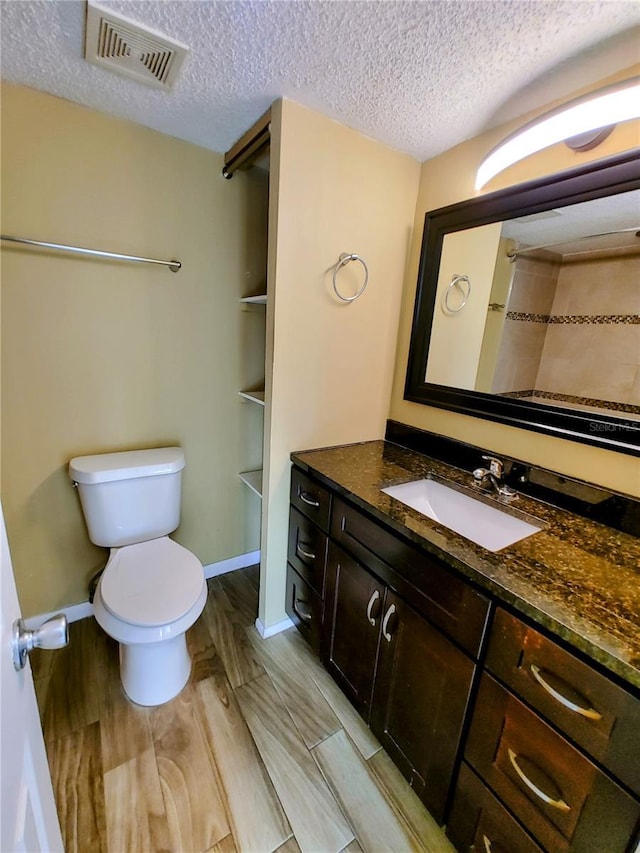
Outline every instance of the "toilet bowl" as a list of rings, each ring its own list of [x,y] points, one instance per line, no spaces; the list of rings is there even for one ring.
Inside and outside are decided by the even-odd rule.
[[[191,668],[185,633],[199,617],[206,603],[207,587],[202,564],[194,554],[167,536],[179,526],[182,471],[185,467],[184,454],[180,447],[119,452],[74,458],[69,464],[69,476],[78,490],[90,540],[97,545],[110,547],[110,555],[94,594],[94,616],[103,630],[119,643],[121,681],[126,694],[135,703],[146,706],[162,704],[175,697],[188,681]]]
[[[196,622],[206,604],[207,588],[202,565],[194,554],[166,536],[147,542],[111,549],[110,557],[98,584],[94,599],[94,615],[101,628],[120,644],[120,667],[121,681],[126,694],[134,703],[146,706],[159,705],[175,697],[187,683],[191,669],[191,661],[187,648],[185,632]]]

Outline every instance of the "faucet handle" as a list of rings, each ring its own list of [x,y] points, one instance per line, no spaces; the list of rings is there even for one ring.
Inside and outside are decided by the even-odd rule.
[[[489,462],[489,470],[492,475],[499,479],[503,478],[504,470],[504,466],[503,461],[495,457],[488,455],[483,455],[482,459]]]

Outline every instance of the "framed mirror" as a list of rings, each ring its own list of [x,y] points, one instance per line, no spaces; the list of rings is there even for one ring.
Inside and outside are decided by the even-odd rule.
[[[636,150],[573,170],[426,213],[404,397],[408,400],[640,456],[640,153]]]

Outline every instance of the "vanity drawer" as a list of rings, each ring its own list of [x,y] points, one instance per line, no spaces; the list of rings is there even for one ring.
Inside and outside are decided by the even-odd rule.
[[[538,711],[640,796],[640,700],[590,667],[533,628],[499,608],[494,622],[486,664],[489,669]]]
[[[330,536],[362,563],[406,598],[412,606],[472,655],[477,658],[485,631],[490,602],[437,558],[428,556],[384,529],[379,524],[338,498],[334,498]]]
[[[285,610],[300,632],[317,654],[319,652],[322,621],[322,601],[307,582],[288,564],[287,569],[287,576]]]
[[[293,467],[291,473],[291,483],[290,500],[292,505],[309,518],[324,531],[328,533],[331,504],[331,493],[298,468]]]
[[[326,553],[328,538],[320,529],[305,516],[291,506],[290,513],[288,547],[288,560],[302,578],[307,581],[321,597],[323,593]]]
[[[463,761],[459,773],[455,795],[446,830],[447,835],[461,853],[531,853],[543,853],[542,848],[533,840],[493,794]]]
[[[482,678],[464,758],[544,849],[558,853],[569,851],[573,853],[626,853],[640,818],[640,803],[627,793],[540,718],[486,673]]]

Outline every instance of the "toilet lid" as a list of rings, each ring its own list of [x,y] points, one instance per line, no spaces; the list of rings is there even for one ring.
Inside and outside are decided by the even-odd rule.
[[[150,627],[171,623],[185,615],[196,602],[205,582],[202,564],[194,554],[167,537],[163,537],[146,542],[134,544],[113,550],[100,582],[100,594],[105,607],[116,617],[131,624]]]

